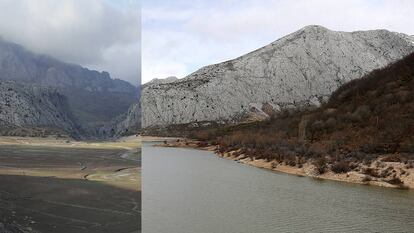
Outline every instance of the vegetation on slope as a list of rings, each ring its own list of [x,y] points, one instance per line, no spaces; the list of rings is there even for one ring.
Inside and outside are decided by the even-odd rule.
[[[334,92],[328,102],[318,109],[294,112],[290,111],[284,111],[265,121],[225,127],[210,127],[194,130],[186,135],[201,140],[200,146],[206,143],[216,145],[219,153],[231,153],[235,156],[241,155],[257,159],[265,159],[269,161],[276,161],[288,165],[301,167],[303,163],[311,161],[321,173],[328,169],[339,174],[353,170],[361,171],[359,164],[369,164],[379,158],[386,162],[400,162],[405,163],[407,167],[413,166],[414,148],[414,53],[399,61],[384,68],[374,71],[362,78],[347,83]],[[372,169],[365,169],[362,173],[378,177],[391,174],[373,174],[379,171]],[[389,182],[399,183],[398,178]]]

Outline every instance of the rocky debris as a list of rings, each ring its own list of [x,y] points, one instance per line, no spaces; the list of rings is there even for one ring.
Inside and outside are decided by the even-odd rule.
[[[359,78],[371,71],[393,62],[414,51],[413,37],[404,34],[381,30],[348,32],[332,31],[323,27],[312,25],[284,37],[264,47],[233,60],[204,67],[182,79],[164,82],[156,81],[143,86],[141,102],[142,110],[142,128],[203,121],[219,121],[237,119],[253,110],[258,111],[251,105],[265,104],[273,106],[275,110],[290,108],[306,108],[310,106],[318,106],[329,98],[330,94],[341,85],[351,80]]]

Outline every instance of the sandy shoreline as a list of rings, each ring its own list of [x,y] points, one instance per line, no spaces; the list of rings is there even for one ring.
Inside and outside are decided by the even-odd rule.
[[[318,174],[315,171],[315,167],[309,162],[304,163],[301,167],[291,166],[275,161],[267,161],[263,159],[254,159],[241,155],[236,156],[232,155],[233,151],[222,154],[214,153],[219,157],[259,168],[300,176],[304,176],[316,178],[359,184],[370,185],[392,188],[403,188],[414,189],[414,168],[406,168],[404,164],[399,162],[382,162],[384,168],[392,168],[398,178],[403,181],[403,185],[394,185],[380,178],[374,177],[367,177],[367,175],[356,171],[352,171],[345,173],[335,173],[329,170],[322,174]],[[215,153],[216,147],[214,146],[206,146],[203,142],[187,139],[176,139],[172,140],[164,139],[168,141],[156,145],[156,146],[169,147],[188,148],[200,150],[207,150]],[[381,160],[379,159],[371,163],[373,164]],[[165,140],[157,140],[161,142]]]

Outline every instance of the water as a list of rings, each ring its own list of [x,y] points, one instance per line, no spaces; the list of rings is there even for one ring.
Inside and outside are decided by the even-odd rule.
[[[409,190],[399,190],[314,179],[306,177],[299,177],[260,169],[216,157],[211,152],[188,149],[152,147],[149,143],[144,143],[143,152],[143,233],[260,233],[283,232],[414,232],[414,192]]]

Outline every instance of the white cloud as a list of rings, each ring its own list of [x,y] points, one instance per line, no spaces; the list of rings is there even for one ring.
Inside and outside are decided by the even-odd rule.
[[[0,35],[8,40],[22,45],[35,52],[51,55],[66,62],[81,64],[90,68],[97,68],[110,72],[113,77],[126,80],[137,84],[140,72],[137,68],[139,59],[140,27],[140,9],[134,4],[117,5],[104,0],[90,0],[86,1],[78,0],[43,0],[39,1],[27,0],[0,0],[0,7],[2,11],[0,17]]]
[[[265,45],[287,34],[295,31],[307,25],[318,24],[333,30],[340,30],[347,31],[377,29],[382,28],[414,35],[414,21],[411,16],[414,9],[414,1],[404,0],[393,1],[373,0],[352,0],[342,1],[320,0],[245,0],[237,1],[233,0],[221,1],[217,0],[205,1],[188,1],[178,0],[173,2],[148,1],[143,3],[143,26],[142,30],[143,50],[143,83],[156,77],[160,78],[174,75],[181,77],[205,65],[231,59]]]

